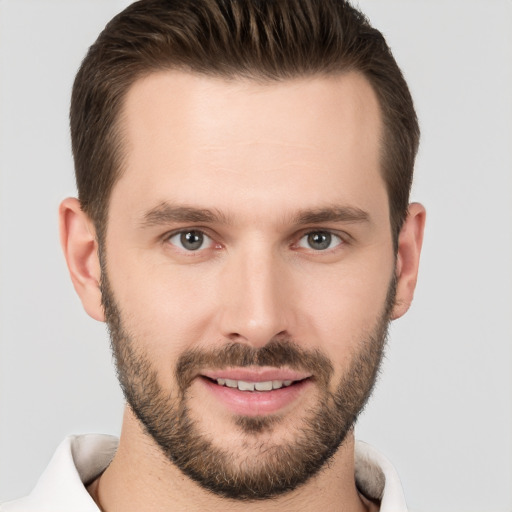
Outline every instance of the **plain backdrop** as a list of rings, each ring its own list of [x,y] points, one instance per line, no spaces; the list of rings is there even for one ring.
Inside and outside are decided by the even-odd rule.
[[[386,360],[376,392],[358,424],[356,436],[375,445],[392,460],[401,477],[409,505],[415,510],[435,512],[503,512],[512,510],[512,10],[511,0],[360,0],[360,6],[386,36],[413,92],[423,133],[412,199],[422,201],[428,209],[427,230],[415,303],[407,316],[393,324]],[[60,199],[75,193],[67,119],[71,84],[82,57],[106,22],[129,2],[116,0],[0,0],[0,502],[29,492],[59,443],[69,433],[100,432],[119,433],[123,400],[114,376],[105,328],[85,315],[69,281],[58,243],[57,210]]]

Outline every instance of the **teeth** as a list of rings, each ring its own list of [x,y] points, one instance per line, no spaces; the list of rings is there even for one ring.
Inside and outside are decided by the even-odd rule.
[[[294,382],[291,380],[283,380],[285,381],[278,380],[258,382],[248,382],[240,380],[238,382],[237,380],[218,378],[220,379],[216,379],[217,383],[222,386],[226,386],[230,388],[237,388],[241,391],[269,391],[278,389],[289,386]]]
[[[273,385],[272,381],[267,381],[265,382],[261,382],[255,383],[255,389],[258,391],[269,391],[273,389]]]
[[[238,389],[241,391],[254,391],[255,389],[255,383],[253,383],[242,381],[238,381]]]

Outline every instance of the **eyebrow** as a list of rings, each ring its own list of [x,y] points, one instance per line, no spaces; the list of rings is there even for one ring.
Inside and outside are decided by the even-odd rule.
[[[332,206],[323,208],[303,210],[296,215],[294,220],[296,224],[319,224],[327,222],[337,222],[356,223],[369,222],[370,218],[369,214],[365,211],[359,208],[347,206],[345,207]]]
[[[141,223],[142,227],[147,227],[158,226],[176,222],[179,223],[213,223],[230,224],[229,218],[223,213],[217,210],[187,206],[176,206],[166,202],[160,204],[144,213]],[[314,224],[320,224],[328,222],[361,223],[370,221],[370,215],[365,211],[359,208],[347,206],[344,207],[332,206],[315,209],[307,209],[301,210],[292,217],[292,223],[297,225]]]
[[[223,223],[227,224],[228,220],[224,214],[219,211],[185,206],[176,206],[164,202],[147,211],[143,216],[142,223],[142,227],[158,226],[175,222],[183,223],[190,222],[195,223],[199,222],[208,223]]]

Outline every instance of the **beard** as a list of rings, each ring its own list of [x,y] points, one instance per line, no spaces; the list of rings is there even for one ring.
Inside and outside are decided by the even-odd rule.
[[[391,310],[394,303],[396,280],[392,279],[383,310],[372,329],[358,343],[347,370],[334,386],[331,380],[335,369],[329,359],[318,350],[305,350],[288,337],[277,337],[261,348],[231,342],[213,350],[191,350],[182,353],[175,366],[176,389],[163,389],[159,382],[157,371],[135,337],[125,328],[104,268],[102,275],[102,299],[119,381],[127,403],[143,427],[168,460],[203,488],[221,497],[238,500],[259,500],[271,498],[296,489],[324,468],[343,443],[365,406],[374,386],[383,356]],[[288,440],[272,440],[271,432],[281,423],[280,415],[234,417],[234,429],[245,437],[243,446],[249,453],[241,453],[226,446],[219,446],[206,429],[202,429],[189,408],[191,385],[201,370],[207,367],[218,369],[249,366],[285,367],[312,374],[319,394],[314,406],[304,411],[304,417],[288,429]]]

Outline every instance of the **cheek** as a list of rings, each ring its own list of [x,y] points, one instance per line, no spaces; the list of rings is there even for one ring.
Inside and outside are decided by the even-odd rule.
[[[110,281],[121,310],[125,329],[135,338],[138,344],[156,364],[169,364],[169,360],[175,360],[184,351],[198,346],[206,339],[211,339],[211,321],[215,299],[215,288],[212,278],[207,273],[195,271],[189,267],[178,270],[170,265],[152,264],[135,259],[129,263],[115,269],[109,270]]]
[[[377,260],[370,265],[366,265],[364,269],[348,266],[330,275],[320,276],[309,280],[308,293],[304,297],[303,317],[304,323],[321,346],[319,347],[335,364],[348,365],[349,355],[355,352],[361,341],[366,340],[374,331],[386,307],[386,299],[393,272],[392,257],[384,260]]]

